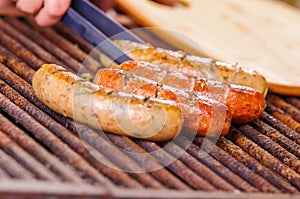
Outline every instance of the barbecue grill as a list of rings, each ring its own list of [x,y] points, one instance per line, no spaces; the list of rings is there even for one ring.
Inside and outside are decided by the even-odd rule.
[[[132,139],[107,133],[105,138],[89,127],[77,123],[54,112],[38,100],[34,94],[31,84],[33,74],[43,63],[55,63],[75,71],[83,67],[88,71],[96,71],[101,65],[96,54],[84,60],[93,47],[60,23],[52,28],[41,29],[35,26],[28,17],[7,17],[15,12],[6,12],[5,16],[0,18],[0,195],[10,197],[14,196],[36,198],[47,196],[70,198],[104,197],[109,198],[267,198],[300,198],[300,98],[269,93],[267,97],[267,107],[260,119],[241,126],[232,126],[230,136],[222,137],[207,155],[200,149],[205,139],[199,137],[195,138],[192,144],[185,138],[164,148],[164,143],[157,143]],[[108,143],[107,139],[116,146],[125,151],[134,152],[144,151],[144,155],[136,157],[123,153]],[[155,169],[165,161],[174,162],[164,168]],[[161,149],[155,156],[146,153]],[[149,40],[149,35],[145,35],[152,44],[158,39]],[[133,172],[144,169],[152,172]],[[110,168],[99,159],[111,164]],[[177,154],[182,154],[176,161]],[[122,170],[133,171],[124,173]],[[85,60],[86,65],[80,64]],[[92,155],[88,149],[92,149]]]

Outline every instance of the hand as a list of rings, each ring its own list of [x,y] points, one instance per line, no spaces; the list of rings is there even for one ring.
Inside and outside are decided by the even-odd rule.
[[[20,10],[26,13],[30,14],[35,15],[35,20],[38,25],[44,27],[52,26],[53,25],[60,21],[60,20],[63,16],[69,7],[71,3],[72,0],[0,0],[0,8],[3,7],[14,5]],[[96,4],[96,5],[104,10],[110,9],[114,5],[114,1],[112,0],[92,0],[92,2]]]
[[[20,10],[26,13],[35,15],[35,20],[38,25],[44,27],[51,26],[58,22],[63,16],[69,7],[71,3],[71,0],[1,0],[0,7],[2,7],[11,5],[15,4],[16,7]]]
[[[36,14],[35,16],[35,20],[38,25],[43,27],[47,26],[51,26],[58,22],[63,16],[69,7],[71,3],[71,0],[21,0],[17,0],[16,5],[17,8],[22,11],[29,14]]]

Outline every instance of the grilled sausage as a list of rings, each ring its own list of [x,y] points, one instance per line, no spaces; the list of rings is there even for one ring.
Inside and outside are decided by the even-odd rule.
[[[234,123],[245,123],[253,120],[259,118],[263,111],[266,106],[265,100],[263,96],[260,92],[255,89],[248,87],[234,84],[224,83],[212,80],[208,80],[201,78],[196,79],[194,78],[190,78],[178,72],[164,69],[157,65],[146,62],[131,61],[127,61],[118,66],[119,69],[124,70],[131,74],[135,74],[139,76],[153,80],[161,84],[165,84],[169,86],[184,90],[188,92],[194,91],[199,95],[208,97],[226,104],[230,110],[232,115],[232,119]]]
[[[146,140],[159,141],[169,140],[175,137],[181,130],[183,120],[180,108],[172,101],[163,100],[155,98],[148,98],[135,96],[121,92],[114,92],[82,79],[75,74],[59,66],[52,64],[45,64],[34,74],[33,81],[33,88],[37,97],[48,106],[55,111],[65,116],[72,118],[76,121],[90,125],[91,127],[121,135],[125,135]]]
[[[117,69],[107,68],[105,69],[100,69],[95,76],[94,83],[98,84],[107,88],[146,97],[152,97],[176,102],[182,109],[184,117],[184,128],[189,131],[197,132],[197,135],[206,136],[211,136],[224,135],[228,134],[231,122],[231,115],[229,110],[225,104],[204,97],[193,95],[193,93],[188,93],[178,89],[160,84],[158,84],[154,81],[132,74],[128,74],[126,71]]]
[[[181,51],[173,51],[167,50],[160,48],[154,48],[151,44],[146,45],[125,40],[116,40],[115,43],[134,60],[148,62],[160,65],[161,67],[182,73],[189,77],[199,78],[198,77],[204,78],[210,80],[216,80],[225,83],[230,83],[234,84],[247,86],[255,89],[261,92],[265,97],[267,93],[267,83],[265,78],[257,72],[253,70],[244,68],[213,60],[209,58],[204,58],[188,54]],[[102,55],[101,59],[104,65],[117,66],[117,65],[112,63],[108,58]]]

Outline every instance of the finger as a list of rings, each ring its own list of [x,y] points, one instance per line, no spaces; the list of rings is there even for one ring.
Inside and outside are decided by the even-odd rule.
[[[0,7],[5,7],[13,5],[14,2],[11,0],[1,0],[0,3]]]
[[[51,26],[58,22],[65,13],[69,7],[71,3],[71,0],[44,0],[44,6],[36,16],[35,19],[36,23],[40,26],[46,27],[47,26]]]
[[[43,0],[18,0],[16,4],[16,7],[20,10],[26,13],[30,14],[34,14],[36,13],[42,8],[43,4]]]

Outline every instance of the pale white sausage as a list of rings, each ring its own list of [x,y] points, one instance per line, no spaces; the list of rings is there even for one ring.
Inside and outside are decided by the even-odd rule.
[[[154,141],[163,141],[172,139],[181,131],[183,120],[180,108],[170,101],[157,99],[138,97],[133,95],[120,92],[114,92],[82,79],[75,74],[58,65],[50,64],[45,64],[36,72],[33,78],[33,88],[37,97],[50,108],[59,113],[67,117],[72,118],[77,121],[98,129],[117,134]]]

